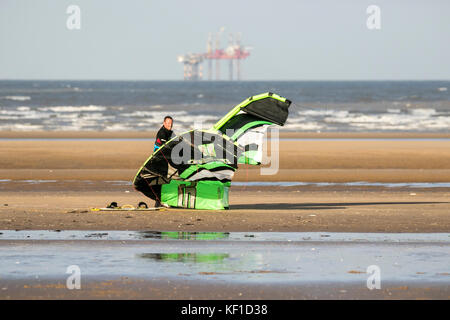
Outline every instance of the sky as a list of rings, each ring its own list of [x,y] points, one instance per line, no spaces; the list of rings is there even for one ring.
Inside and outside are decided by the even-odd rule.
[[[221,41],[225,46],[229,33],[242,32],[242,43],[252,48],[251,54],[242,64],[242,80],[450,80],[450,74],[450,1],[446,0],[340,0],[317,0],[313,1],[289,0],[229,0],[225,1],[205,0],[122,0],[0,0],[0,79],[183,80],[183,68],[176,55],[192,52],[198,53],[205,52],[209,32],[217,32],[221,27],[225,28]],[[366,11],[371,4],[380,8],[380,29],[369,29],[366,23],[370,16]],[[69,29],[66,22],[72,16],[66,12],[71,4],[80,8],[80,29]],[[227,65],[222,64],[222,79],[227,79]]]

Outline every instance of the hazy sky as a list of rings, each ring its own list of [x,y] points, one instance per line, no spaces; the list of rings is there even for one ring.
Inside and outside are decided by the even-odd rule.
[[[387,1],[373,0],[338,1],[330,0],[301,1],[297,0],[258,1],[232,0],[220,1],[208,0],[129,0],[125,1],[99,0],[0,0],[0,79],[92,79],[181,80],[183,76],[182,65],[175,60],[178,54],[206,51],[208,32],[217,32],[221,26],[226,27],[221,43],[226,44],[229,32],[242,32],[242,44],[253,47],[251,55],[243,64],[243,80],[309,80],[450,79],[450,0]],[[381,8],[381,30],[369,30],[366,25],[368,6],[374,4]],[[81,30],[70,30],[65,26],[69,16],[66,12],[68,5],[77,5],[81,10]],[[227,79],[227,66],[222,64],[222,79]]]

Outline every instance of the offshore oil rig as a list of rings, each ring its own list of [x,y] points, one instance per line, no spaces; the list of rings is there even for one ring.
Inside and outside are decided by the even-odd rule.
[[[220,38],[225,29],[223,26],[215,35],[215,41],[213,41],[213,34],[209,32],[206,48],[206,53],[189,53],[184,55],[180,55],[177,57],[178,61],[184,65],[184,80],[201,80],[203,76],[203,70],[202,63],[206,60],[208,64],[208,80],[213,80],[213,71],[215,71],[215,80],[221,80],[220,63],[223,60],[228,60],[229,80],[241,80],[241,60],[247,58],[250,54],[251,47],[243,47],[241,44],[241,33],[237,33],[234,38],[230,32],[228,40],[228,46],[224,49],[220,47]],[[213,43],[215,44],[213,49]],[[234,74],[234,68],[236,73]]]

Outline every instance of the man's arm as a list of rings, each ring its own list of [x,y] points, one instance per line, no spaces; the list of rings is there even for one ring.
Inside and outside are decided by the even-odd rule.
[[[159,148],[172,138],[173,134],[173,132],[172,131],[168,132],[168,130],[164,130],[164,128],[162,128],[158,131],[155,143],[154,151],[158,150]]]
[[[161,141],[165,139],[162,139],[162,128],[160,128],[157,133],[155,142],[154,144],[154,148],[153,152],[154,152],[160,148],[164,143],[165,142]]]

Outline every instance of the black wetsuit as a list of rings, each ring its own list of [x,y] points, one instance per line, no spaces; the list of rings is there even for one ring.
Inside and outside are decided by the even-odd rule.
[[[164,126],[162,126],[157,133],[153,152],[154,152],[158,149],[164,144],[168,141],[169,141],[174,131],[166,129]]]
[[[166,129],[163,125],[161,127],[157,133],[153,152],[155,152],[163,145],[168,141],[170,140],[173,134],[173,132],[174,131]],[[161,185],[153,185],[155,186],[151,187],[151,193],[150,191],[144,192],[143,193],[150,198],[156,201],[155,206],[156,207],[160,206],[161,192]],[[160,168],[162,175],[167,174],[168,166],[168,164],[166,164],[165,168]]]

